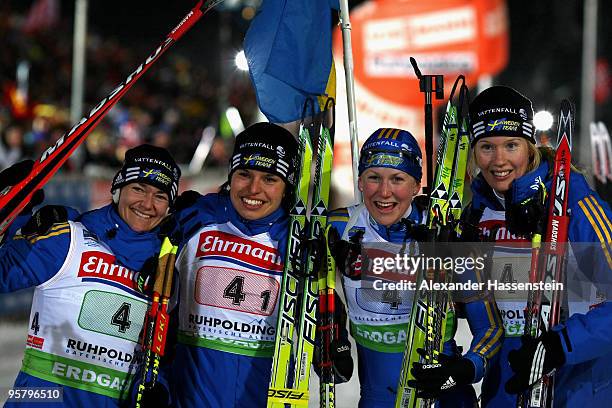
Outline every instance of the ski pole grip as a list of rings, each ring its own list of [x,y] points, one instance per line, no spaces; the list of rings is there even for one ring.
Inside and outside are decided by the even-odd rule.
[[[172,246],[171,251],[168,256],[166,262],[164,285],[162,295],[163,298],[168,298],[170,295],[172,284],[174,268],[175,258],[176,260],[176,254],[178,247],[176,246]]]
[[[417,78],[421,79],[422,75],[420,70],[418,67],[416,60],[412,57],[410,57],[410,62],[413,67],[415,74],[417,77]],[[421,89],[421,93],[423,90],[424,89]]]
[[[168,262],[172,248],[172,245],[167,237],[163,241],[158,259],[158,263],[155,281],[153,291],[155,293],[162,294],[164,287],[165,278],[167,267]]]

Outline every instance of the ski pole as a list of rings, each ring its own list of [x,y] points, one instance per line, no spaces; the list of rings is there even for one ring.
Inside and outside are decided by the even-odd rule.
[[[433,172],[433,135],[432,100],[432,93],[435,93],[435,99],[444,99],[443,80],[443,75],[422,75],[414,58],[410,56],[410,61],[414,69],[416,75],[419,80],[419,90],[425,94],[425,103],[424,107],[425,115],[425,137],[427,177],[427,186],[430,193],[437,186],[432,186]]]
[[[43,152],[41,156],[35,163],[29,175],[17,184],[0,192],[0,237],[30,200],[35,191],[43,187],[111,109],[146,71],[207,12],[224,0],[200,0],[196,5],[165,38],[162,42],[147,58],[144,63],[140,64],[131,74],[96,105],[92,108],[90,112],[55,142],[55,144]]]
[[[340,21],[343,43],[343,56],[347,97],[348,112],[351,149],[352,166],[355,203],[362,203],[362,197],[358,187],[358,174],[359,148],[354,85],[354,67],[352,50],[351,27],[349,12],[348,0],[340,0]]]
[[[153,290],[151,306],[145,318],[144,330],[142,344],[142,350],[145,354],[143,363],[141,380],[138,388],[135,407],[140,408],[144,390],[153,388],[157,380],[161,358],[164,354],[169,321],[168,311],[167,311],[171,290],[174,271],[174,265],[178,246],[173,244],[168,237],[165,237],[161,247]]]
[[[533,337],[538,336],[533,331],[538,325],[537,320],[539,313],[541,298],[540,293],[529,292],[528,295],[527,305],[525,309],[525,319],[524,334]],[[538,271],[540,249],[542,236],[540,232],[538,232],[533,234],[531,241],[531,261],[529,278],[531,282],[535,282],[540,278]],[[517,408],[523,408],[525,401],[525,394],[520,392],[517,396]]]
[[[319,325],[321,356],[320,399],[320,408],[333,408],[335,405],[335,382],[331,352],[332,340],[335,339],[336,333],[334,314],[335,314],[335,271],[336,265],[329,246],[328,238],[331,224],[328,224],[325,233],[326,241],[325,243],[327,264],[319,272]]]

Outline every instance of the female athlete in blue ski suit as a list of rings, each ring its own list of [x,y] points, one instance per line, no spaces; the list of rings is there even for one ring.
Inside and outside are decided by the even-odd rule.
[[[407,243],[414,242],[410,227],[424,223],[424,208],[411,201],[420,188],[421,170],[421,152],[416,140],[408,131],[384,128],[373,133],[362,147],[360,159],[360,189],[363,193],[365,204],[337,210],[331,213],[329,219],[343,241],[355,241],[354,236],[359,235],[362,244]],[[343,287],[347,302],[351,332],[357,344],[361,396],[359,408],[387,408],[395,406],[396,394],[405,346],[412,303],[408,298],[408,292],[390,292],[390,296],[386,296],[385,292],[362,288],[358,270],[361,257],[348,262],[344,259],[337,259],[338,266],[347,265],[348,271],[344,270]],[[442,374],[436,391],[442,406],[473,406],[476,398],[470,384],[480,381],[487,369],[487,363],[500,348],[502,333],[501,321],[493,303],[486,300],[477,300],[458,306],[458,312],[467,317],[473,336],[470,350],[462,357],[454,341],[447,341],[444,353],[455,357],[443,370],[451,370]],[[456,383],[447,388],[443,385],[449,378]]]
[[[147,297],[136,289],[134,274],[143,271],[147,262],[157,259],[161,244],[158,225],[168,212],[169,206],[177,192],[180,171],[166,150],[145,145],[127,151],[124,166],[114,179],[112,190],[117,192],[117,202],[78,216],[74,210],[67,210],[68,218],[77,220],[56,223],[48,228],[40,228],[45,221],[35,216],[13,237],[0,248],[0,292],[10,292],[24,288],[35,287],[23,364],[13,387],[44,387],[63,388],[63,407],[118,407],[129,401],[130,383],[137,367],[136,350],[148,303]],[[58,406],[57,403],[34,401],[31,406]],[[29,406],[22,401],[8,402],[6,406]]]
[[[230,164],[229,183],[218,193],[198,197],[176,213],[183,232],[183,242],[179,251],[176,264],[180,279],[178,298],[178,341],[175,358],[170,369],[173,380],[173,396],[177,407],[239,408],[266,407],[279,306],[278,301],[287,241],[288,215],[282,201],[287,199],[296,176],[297,142],[289,132],[279,126],[268,123],[257,123],[238,135]]]
[[[569,301],[569,318],[536,341],[524,345],[521,340],[524,324],[525,295],[518,299],[503,291],[496,291],[495,296],[503,317],[506,337],[501,351],[493,360],[482,387],[482,404],[488,407],[516,407],[517,396],[506,391],[509,386],[517,393],[516,384],[522,380],[527,381],[536,347],[541,343],[546,350],[544,368],[555,369],[554,407],[609,406],[612,398],[612,377],[609,372],[612,361],[612,304],[606,300],[605,287],[612,277],[612,213],[609,206],[590,188],[582,175],[572,170],[569,185],[569,226],[568,237],[578,269],[584,274],[582,279],[603,285],[591,299],[586,298],[592,310],[580,306],[580,302]],[[530,101],[511,88],[495,86],[482,92],[470,105],[470,112],[474,153],[480,173],[472,183],[473,199],[467,217],[484,237],[495,231],[495,253],[490,278],[502,281],[526,281],[531,255],[527,238],[540,217],[546,217],[548,210],[537,212],[537,216],[529,216],[528,206],[537,200],[538,186],[542,184],[550,191],[553,154],[535,147],[532,118],[533,112]],[[509,256],[507,247],[518,242],[526,243],[526,250]],[[573,291],[572,280],[568,274],[564,298]],[[508,364],[509,354],[512,367],[520,367],[515,374]],[[520,210],[521,217],[514,222],[516,209]],[[513,355],[511,350],[520,350]]]

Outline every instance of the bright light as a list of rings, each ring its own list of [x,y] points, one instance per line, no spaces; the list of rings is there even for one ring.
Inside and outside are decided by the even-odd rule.
[[[236,54],[235,59],[235,64],[238,69],[242,71],[247,71],[249,70],[247,60],[244,51],[241,50],[241,51]]]
[[[534,123],[536,130],[543,131],[547,131],[552,127],[554,119],[552,114],[550,112],[543,110],[535,113],[534,118]]]

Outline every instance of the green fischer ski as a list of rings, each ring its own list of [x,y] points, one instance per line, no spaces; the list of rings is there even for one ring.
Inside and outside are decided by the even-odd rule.
[[[313,245],[309,245],[308,262],[302,301],[299,327],[300,331],[297,344],[294,380],[294,388],[304,391],[308,391],[310,369],[314,351],[317,321],[318,273],[324,265],[320,261],[323,257],[323,247],[316,245],[322,242],[327,223],[331,177],[331,170],[333,151],[329,129],[321,125],[321,130],[317,143],[317,153],[315,159],[315,172],[313,180],[313,193],[310,206],[309,231],[308,239]]]
[[[397,392],[395,408],[431,406],[432,401],[425,401],[416,397],[416,391],[408,386],[408,381],[414,379],[410,371],[414,362],[429,363],[438,363],[438,354],[442,351],[443,343],[454,335],[455,327],[447,327],[447,321],[454,323],[453,310],[448,293],[421,289],[424,280],[435,282],[448,282],[452,276],[444,270],[429,270],[417,272],[416,289],[410,319],[406,344]],[[448,102],[443,124],[436,161],[436,171],[428,209],[426,226],[432,241],[447,241],[461,215],[463,194],[465,182],[465,173],[469,148],[469,138],[466,121],[459,117],[460,107],[453,105],[452,100],[456,86],[464,78],[460,75],[455,84]],[[423,348],[425,352],[424,358],[416,351]],[[464,92],[465,84],[460,87],[460,94]]]
[[[301,164],[297,187],[295,204],[290,214],[287,259],[285,263],[276,340],[270,387],[268,391],[268,407],[303,406],[308,404],[309,394],[309,382],[317,328],[318,276],[325,265],[319,261],[325,259],[323,239],[327,224],[333,150],[333,144],[330,129],[322,125],[317,140],[314,177],[311,177],[312,147],[311,130],[302,124],[299,137]],[[309,211],[306,211],[308,203],[309,190],[312,190]]]
[[[462,203],[465,184],[465,179],[467,172],[467,165],[470,146],[470,139],[467,120],[460,120],[460,124],[458,138],[458,150],[455,170],[454,174],[449,206],[450,206],[451,218],[451,224],[460,220],[463,208]]]
[[[294,332],[298,309],[300,279],[304,274],[304,258],[302,240],[305,235],[307,220],[306,214],[310,181],[310,173],[312,158],[312,149],[309,130],[302,123],[299,134],[300,169],[295,191],[295,201],[289,214],[289,229],[287,255],[284,265],[281,294],[280,293],[278,318],[270,384],[268,391],[268,408],[281,408],[285,406],[283,402],[291,400],[297,403],[308,404],[308,393],[292,389],[290,368],[293,355]]]

